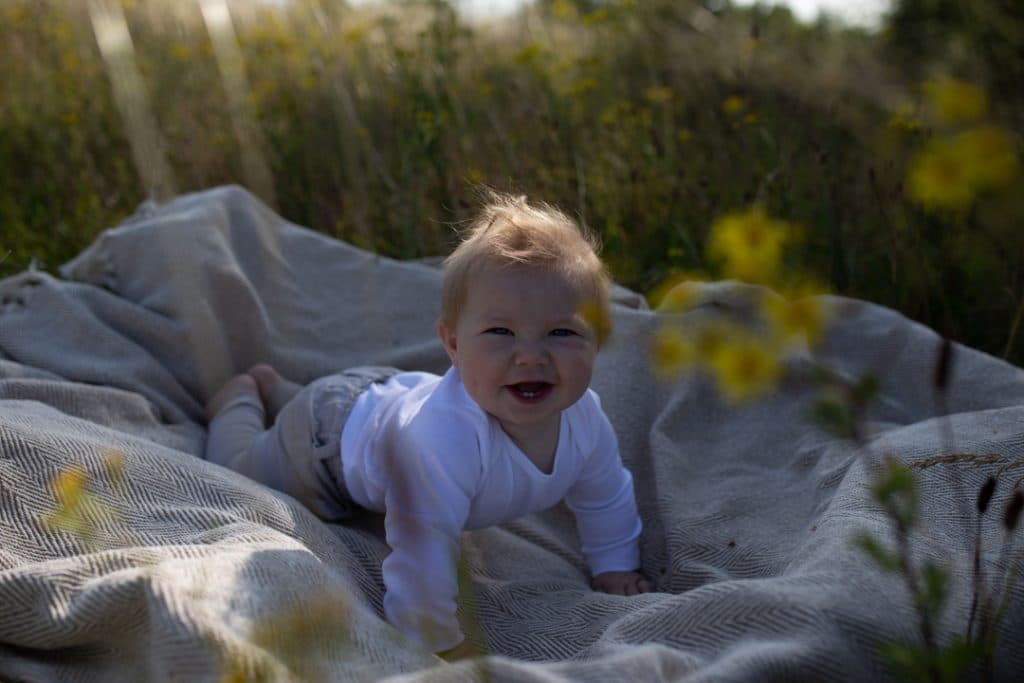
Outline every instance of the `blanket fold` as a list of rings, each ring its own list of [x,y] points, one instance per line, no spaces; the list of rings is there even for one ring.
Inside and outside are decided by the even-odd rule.
[[[613,336],[599,357],[593,384],[619,436],[624,461],[633,473],[644,529],[641,560],[659,592],[628,598],[591,592],[570,513],[562,506],[501,526],[464,535],[463,565],[468,587],[459,615],[487,659],[451,667],[405,640],[382,619],[380,564],[389,551],[373,514],[347,525],[325,525],[292,499],[203,460],[203,403],[230,375],[263,361],[300,383],[353,364],[376,364],[441,373],[448,361],[434,333],[441,277],[435,265],[382,258],[288,222],[239,187],[222,187],[150,206],[104,234],[55,276],[31,271],[0,281],[0,680],[9,681],[440,680],[542,681],[881,681],[891,675],[878,650],[885,642],[918,643],[917,619],[900,576],[879,569],[854,541],[864,531],[891,545],[891,524],[871,494],[873,468],[886,456],[908,463],[917,480],[921,522],[911,537],[915,562],[934,561],[950,569],[948,604],[937,621],[940,644],[965,631],[971,604],[971,551],[980,525],[986,578],[1020,573],[1021,549],[1006,542],[999,516],[1014,488],[1024,486],[1024,370],[957,344],[946,398],[936,401],[932,377],[940,340],[934,332],[888,309],[862,301],[826,296],[837,315],[822,345],[790,360],[791,378],[761,401],[731,406],[700,376],[664,381],[651,371],[648,351],[653,333],[673,315],[684,324],[743,310],[752,290],[736,283],[705,283],[691,312],[650,311],[635,294],[618,292]],[[818,395],[812,383],[798,379],[817,362],[850,379],[872,369],[880,379],[867,454],[816,426],[807,416]],[[1013,681],[1024,666],[1024,582],[1011,588],[995,656],[996,681]],[[999,477],[990,513],[976,526],[974,498],[988,475]]]

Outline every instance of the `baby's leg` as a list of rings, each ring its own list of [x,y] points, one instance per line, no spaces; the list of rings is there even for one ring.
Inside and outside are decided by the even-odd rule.
[[[258,364],[249,369],[248,373],[255,381],[258,387],[260,396],[267,411],[268,422],[273,423],[283,407],[302,389],[302,385],[295,383],[284,378],[271,366],[267,364]]]
[[[257,386],[252,377],[244,373],[235,376],[217,391],[208,401],[205,407],[205,416],[208,424],[230,403],[242,397],[255,397],[256,401],[260,403],[260,395]]]
[[[205,456],[207,460],[229,468],[265,483],[274,475],[267,472],[268,466],[260,448],[254,447],[265,432],[265,412],[256,382],[248,373],[233,377],[206,405],[209,422]]]
[[[315,384],[303,389],[312,393],[295,396],[291,390],[298,386],[282,378],[268,366],[263,369],[255,369],[258,380],[248,373],[234,378],[211,402],[211,408],[219,407],[209,424],[206,459],[235,471],[293,497],[325,520],[348,519],[353,505],[337,472],[332,470],[331,462],[336,461],[340,470],[338,425],[331,424],[330,439],[316,429],[317,420],[311,409]],[[266,389],[286,404],[267,429],[265,404],[261,397],[261,389]]]

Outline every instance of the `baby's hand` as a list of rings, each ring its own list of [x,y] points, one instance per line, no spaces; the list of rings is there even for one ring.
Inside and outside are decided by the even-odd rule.
[[[609,571],[597,575],[592,579],[591,587],[596,590],[611,594],[629,596],[654,591],[654,584],[638,572],[630,571]]]

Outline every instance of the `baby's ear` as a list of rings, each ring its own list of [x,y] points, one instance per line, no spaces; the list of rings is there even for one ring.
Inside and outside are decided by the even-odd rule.
[[[455,331],[454,327],[450,327],[443,319],[438,319],[436,327],[438,336],[450,358],[453,363],[455,362],[457,344]]]

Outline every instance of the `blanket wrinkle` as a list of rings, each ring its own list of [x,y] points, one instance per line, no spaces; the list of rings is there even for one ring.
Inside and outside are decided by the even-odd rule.
[[[759,401],[734,407],[720,399],[708,378],[658,379],[647,356],[653,335],[668,320],[687,326],[718,318],[749,319],[753,300],[773,293],[737,282],[687,283],[690,310],[650,309],[641,295],[616,288],[613,334],[599,355],[592,383],[616,431],[643,518],[642,564],[659,591],[629,598],[591,591],[571,515],[563,505],[463,537],[466,591],[459,613],[486,658],[449,666],[405,640],[383,619],[381,563],[388,553],[377,514],[343,525],[325,524],[291,498],[201,459],[206,436],[201,407],[226,379],[260,361],[301,382],[360,363],[444,372],[449,362],[434,333],[441,284],[437,261],[403,262],[376,255],[287,221],[240,187],[229,185],[146,206],[108,230],[54,276],[31,271],[0,280],[0,680],[103,682],[165,680],[497,681],[877,681],[893,677],[878,649],[886,642],[917,643],[917,621],[901,576],[880,570],[854,543],[864,531],[891,545],[892,526],[872,494],[872,465],[885,454],[913,466],[922,521],[911,536],[915,563],[935,561],[949,570],[949,601],[936,627],[940,644],[963,632],[970,612],[975,493],[989,475],[1000,477],[989,515],[981,522],[982,568],[988,577],[1020,570],[1020,542],[1005,556],[1001,512],[1024,477],[1024,370],[957,344],[944,406],[935,399],[931,381],[940,335],[889,309],[864,301],[821,294],[834,316],[824,340],[788,362],[793,378]],[[850,379],[872,370],[880,380],[879,397],[868,413],[869,452],[815,427],[806,416],[817,395],[804,375],[817,362]],[[995,681],[1015,681],[1024,665],[1024,582],[1010,585],[994,658]]]

